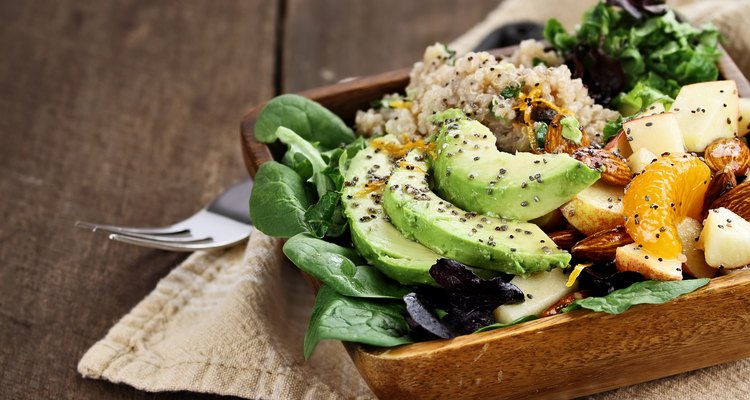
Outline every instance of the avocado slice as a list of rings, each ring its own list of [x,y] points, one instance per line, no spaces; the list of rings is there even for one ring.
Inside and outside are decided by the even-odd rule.
[[[436,139],[436,153],[433,160],[433,182],[435,189],[443,198],[464,209],[492,216],[526,221],[543,216],[571,199],[579,192],[594,183],[600,176],[600,172],[589,168],[566,154],[547,154],[541,155],[520,152],[515,154],[500,152],[496,147],[494,134],[479,122],[468,118],[457,110],[449,110],[435,116],[434,121],[444,123]]]
[[[435,284],[429,273],[430,268],[441,256],[421,244],[408,239],[395,228],[384,211],[381,199],[382,190],[394,164],[389,156],[369,145],[354,156],[345,174],[345,183],[342,193],[342,200],[349,223],[352,240],[356,249],[367,261],[389,277],[403,284]],[[399,143],[395,137],[388,135],[379,140]]]
[[[552,240],[535,224],[502,219],[465,211],[438,196],[429,189],[427,178],[428,165],[425,161],[426,156],[418,150],[413,150],[393,170],[383,195],[384,208],[392,223],[408,238],[413,239],[441,255],[476,267],[525,276],[535,272],[566,267],[571,259],[570,254],[557,248]]]

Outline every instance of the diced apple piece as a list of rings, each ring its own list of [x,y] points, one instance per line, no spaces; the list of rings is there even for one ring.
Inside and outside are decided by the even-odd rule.
[[[623,126],[633,152],[637,152],[640,148],[645,148],[658,156],[666,152],[673,153],[685,152],[682,135],[676,118],[673,113],[668,112],[659,114],[642,117],[625,122]]]
[[[743,137],[749,133],[750,133],[750,98],[740,98],[738,102],[738,136]]]
[[[725,208],[711,209],[704,222],[704,226],[700,236],[699,244],[704,250],[706,262],[714,268],[727,269],[740,268],[750,264],[750,223],[730,210]]]
[[[600,231],[610,229],[623,224],[623,208],[622,204],[623,188],[607,184],[600,181],[580,192],[571,200],[560,208],[565,219],[578,230],[588,236]]]
[[[543,312],[563,297],[577,290],[577,283],[568,288],[566,285],[568,278],[564,273],[562,269],[557,268],[550,271],[536,273],[526,278],[519,276],[514,277],[510,282],[518,287],[525,295],[525,301],[521,303],[509,305],[503,305],[496,308],[493,313],[495,320],[500,323],[509,323],[519,318],[531,315],[539,316]]]
[[[658,114],[663,113],[666,111],[664,105],[660,102],[656,102],[651,105],[647,107],[642,111],[642,115],[640,116],[649,116]]]
[[[632,150],[630,146],[624,131],[622,130],[605,145],[604,149],[620,155],[627,158],[632,154]]]
[[[658,157],[652,152],[646,148],[642,148],[633,154],[628,158],[628,165],[633,173],[640,174],[644,170],[646,166],[650,164],[654,160]]]
[[[666,281],[669,280],[682,280],[682,261],[677,259],[665,259],[659,258],[648,252],[637,244],[634,243],[617,248],[615,262],[618,271],[633,271],[641,273],[647,279]]]
[[[686,260],[683,265],[684,271],[695,278],[713,278],[716,274],[717,270],[706,263],[705,256],[702,250],[697,248],[698,242],[703,225],[699,221],[689,217],[685,217],[677,226],[677,232],[682,245],[682,253],[686,256]]]
[[[670,111],[674,113],[681,131],[687,151],[694,152],[703,152],[707,145],[720,138],[730,138],[736,136],[738,132],[738,94],[735,82],[730,80],[699,83],[683,86],[675,100]]]

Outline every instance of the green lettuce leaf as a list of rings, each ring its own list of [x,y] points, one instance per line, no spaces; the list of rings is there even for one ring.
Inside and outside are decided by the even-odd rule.
[[[634,88],[627,93],[621,93],[614,101],[620,113],[624,116],[628,116],[633,115],[656,102],[660,102],[664,104],[667,109],[674,101],[672,98],[644,81],[639,81]]]

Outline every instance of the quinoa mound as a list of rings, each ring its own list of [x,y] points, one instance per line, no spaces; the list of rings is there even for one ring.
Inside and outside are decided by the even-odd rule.
[[[530,150],[528,130],[516,108],[519,102],[518,93],[530,93],[574,114],[584,131],[594,143],[601,144],[602,131],[607,121],[617,118],[620,114],[594,103],[580,79],[571,79],[570,71],[555,53],[545,51],[540,42],[526,41],[521,44],[518,51],[507,59],[499,60],[487,52],[471,52],[457,58],[445,45],[437,44],[427,47],[422,61],[415,64],[410,74],[410,82],[406,89],[406,97],[396,94],[386,95],[380,103],[381,107],[358,112],[355,121],[356,131],[363,136],[390,134],[416,136],[427,136],[434,127],[428,120],[431,115],[452,108],[461,109],[466,115],[479,121],[491,129],[496,136],[499,150],[510,152]]]

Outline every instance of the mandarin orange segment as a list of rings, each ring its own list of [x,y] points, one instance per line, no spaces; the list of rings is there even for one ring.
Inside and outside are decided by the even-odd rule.
[[[677,232],[677,224],[686,216],[700,220],[700,215],[711,172],[707,165],[697,157],[686,154],[672,154],[662,156],[647,166],[642,173],[634,178],[626,189],[623,201],[626,230],[636,243],[655,255],[665,259],[679,258],[683,249]]]

